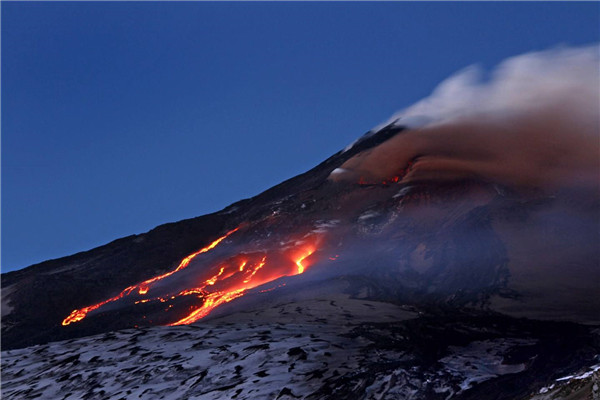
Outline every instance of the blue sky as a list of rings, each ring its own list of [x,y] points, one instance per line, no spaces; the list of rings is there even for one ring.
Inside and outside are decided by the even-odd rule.
[[[520,3],[297,2],[293,3],[125,2],[103,3],[81,2],[57,3],[1,2],[2,189],[2,272],[96,247],[120,237],[146,231],[158,225],[217,211],[233,202],[254,195],[319,163],[395,112],[428,95],[440,80],[475,62],[488,70],[508,56],[563,45],[581,45],[599,42],[599,3],[536,2]]]

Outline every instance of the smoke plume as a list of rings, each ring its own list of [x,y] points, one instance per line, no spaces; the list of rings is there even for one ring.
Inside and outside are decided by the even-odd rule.
[[[403,132],[375,148],[357,155],[349,160],[330,178],[335,180],[383,181],[407,169],[403,182],[475,177],[514,187],[538,188],[549,191],[574,187],[592,189],[598,194],[600,141],[599,45],[580,48],[563,48],[521,55],[504,61],[492,73],[489,80],[483,82],[481,71],[474,67],[470,67],[440,84],[431,96],[396,114],[385,125],[407,125],[413,129]],[[421,127],[411,126],[415,120],[421,122]]]

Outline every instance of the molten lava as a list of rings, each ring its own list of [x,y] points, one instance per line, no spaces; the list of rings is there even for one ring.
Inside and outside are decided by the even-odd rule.
[[[319,236],[308,239],[293,248],[257,251],[249,253],[240,253],[201,271],[204,276],[199,282],[186,289],[160,297],[137,299],[133,304],[142,304],[155,301],[166,302],[185,296],[197,296],[201,301],[201,305],[191,310],[188,315],[169,324],[171,326],[193,323],[206,316],[217,307],[244,295],[247,291],[285,276],[298,275],[304,273],[307,267],[307,258],[315,252]],[[74,311],[61,323],[65,325],[79,321],[86,317],[88,313],[101,307],[108,303],[116,301],[128,296],[135,291],[141,296],[148,294],[152,284],[169,276],[187,267],[193,258],[214,248],[223,240],[238,230],[236,228],[213,242],[208,246],[184,258],[176,269],[167,273],[154,277],[135,285],[128,287],[117,295],[99,303]],[[164,310],[169,311],[172,304]]]
[[[305,259],[309,256],[314,253],[314,249],[310,248],[308,248],[302,256],[295,261],[295,263],[297,266],[297,272],[298,274],[302,274],[304,272],[305,268],[302,262]]]
[[[187,316],[168,325],[172,326],[193,323],[206,316],[214,309],[220,305],[231,301],[243,295],[249,290],[284,276],[289,276],[301,274],[305,271],[305,266],[301,263],[315,251],[313,247],[302,248],[300,254],[295,257],[291,257],[287,254],[275,254],[273,263],[268,263],[267,254],[260,257],[261,253],[247,254],[242,255],[245,259],[240,264],[237,255],[226,262],[226,266],[222,267],[217,275],[203,282],[203,286],[193,289],[194,293],[207,293],[199,296],[203,301],[202,306],[194,310]],[[215,292],[206,292],[208,286],[215,287]]]
[[[140,295],[146,294],[149,290],[149,285],[165,278],[187,267],[193,258],[194,258],[200,254],[207,252],[216,247],[219,243],[239,229],[239,227],[228,232],[223,236],[214,241],[209,245],[188,256],[183,259],[175,270],[166,273],[149,279],[136,285],[127,287],[117,295],[99,303],[80,309],[75,310],[61,322],[63,326],[65,326],[84,319],[88,313],[99,308],[108,303],[116,301],[125,297],[131,294],[131,292],[137,288]]]

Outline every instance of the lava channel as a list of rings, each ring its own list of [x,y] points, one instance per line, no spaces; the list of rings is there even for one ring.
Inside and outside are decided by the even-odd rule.
[[[205,253],[213,249],[221,242],[239,229],[239,226],[214,241],[207,246],[187,256],[181,261],[176,269],[161,275],[159,275],[142,282],[124,289],[117,295],[101,302],[79,309],[74,310],[62,321],[62,325],[66,326],[72,323],[80,321],[86,317],[88,313],[101,307],[107,304],[118,300],[130,295],[136,289],[140,295],[147,294],[152,284],[186,268],[194,258],[200,254]]]
[[[193,323],[205,317],[217,307],[244,295],[249,290],[286,276],[298,275],[304,273],[308,267],[307,258],[316,251],[320,236],[316,236],[292,248],[281,249],[248,253],[240,253],[213,265],[201,273],[205,276],[200,282],[187,289],[161,297],[145,298],[135,301],[134,304],[141,304],[153,301],[167,302],[180,297],[193,295],[199,298],[202,304],[198,307],[191,308],[188,315],[167,325],[172,326]],[[154,283],[167,277],[187,267],[193,258],[214,248],[223,240],[240,228],[236,228],[213,242],[208,246],[184,258],[176,269],[167,273],[154,277],[132,286],[127,287],[117,295],[99,303],[73,311],[61,324],[65,326],[82,320],[92,311],[97,309],[108,303],[116,301],[136,292],[140,295],[147,295]]]
[[[242,296],[249,290],[285,276],[301,275],[306,269],[305,260],[315,252],[316,246],[308,245],[285,253],[276,252],[268,255],[263,253],[243,254],[232,257],[221,266],[218,273],[203,282],[201,286],[181,292],[179,295],[196,294],[203,300],[202,305],[183,318],[168,325],[172,326],[193,323],[205,317],[213,310],[220,305],[231,301]]]

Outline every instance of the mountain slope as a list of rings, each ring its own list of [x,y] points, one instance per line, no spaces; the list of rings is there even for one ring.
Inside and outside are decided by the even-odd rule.
[[[113,320],[107,325],[103,323],[92,326],[63,328],[60,323],[73,309],[92,304],[118,293],[121,289],[172,269],[185,257],[217,238],[223,233],[243,223],[251,223],[271,214],[273,203],[317,188],[325,182],[329,173],[355,154],[376,145],[402,130],[395,128],[382,131],[377,135],[366,139],[349,151],[339,153],[307,172],[280,184],[253,198],[238,202],[216,213],[160,226],[144,234],[134,235],[116,240],[106,245],[70,256],[37,264],[21,270],[2,274],[2,345],[4,349],[24,346],[134,326],[130,321]]]
[[[7,398],[150,398],[154,399],[217,398],[397,399],[473,399],[558,398],[563,395],[591,396],[598,371],[600,298],[596,223],[600,204],[585,192],[563,191],[551,195],[535,190],[523,191],[476,176],[406,181],[410,166],[382,181],[337,180],[341,168],[356,157],[372,154],[391,140],[412,131],[392,125],[368,135],[316,167],[253,198],[233,204],[220,212],[158,227],[145,234],[129,236],[85,252],[2,275],[2,395]]]

